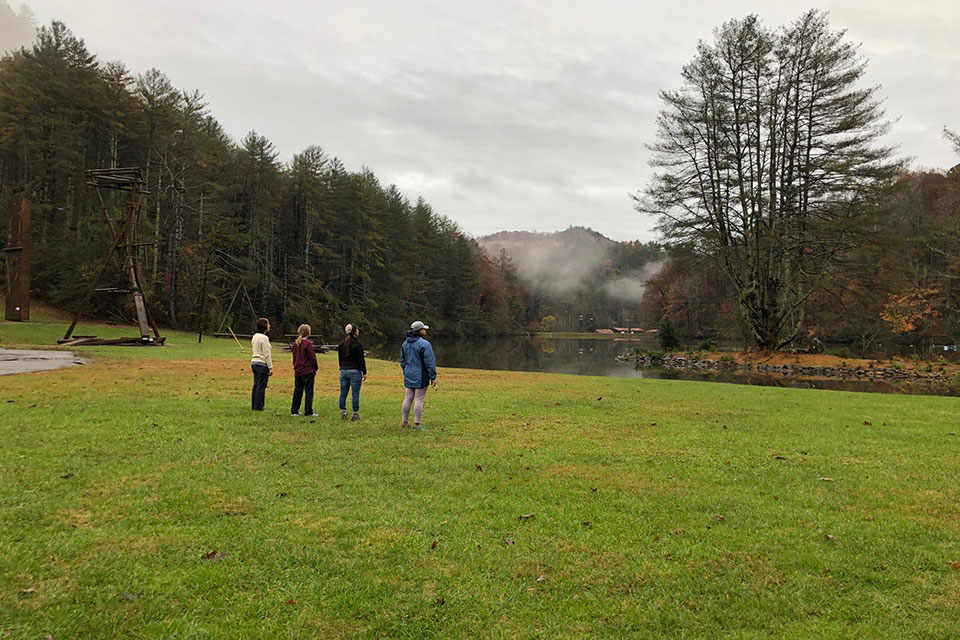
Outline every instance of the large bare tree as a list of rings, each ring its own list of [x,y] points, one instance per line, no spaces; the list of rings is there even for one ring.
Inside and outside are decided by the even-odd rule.
[[[870,219],[898,168],[891,149],[878,141],[887,128],[876,87],[859,86],[867,63],[841,31],[831,31],[825,13],[809,10],[792,25],[775,30],[766,29],[754,15],[730,21],[715,31],[713,43],[700,42],[695,58],[682,69],[682,89],[660,93],[665,105],[657,120],[658,130],[651,164],[659,170],[647,188],[635,198],[640,211],[660,216],[660,229],[671,242],[686,245],[715,260],[733,284],[743,314],[759,347],[777,349],[794,341],[803,325],[805,303],[812,292],[843,264],[844,257],[872,227]]]

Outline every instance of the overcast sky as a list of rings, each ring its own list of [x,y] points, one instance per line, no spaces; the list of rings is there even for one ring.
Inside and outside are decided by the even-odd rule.
[[[641,188],[650,173],[645,143],[652,142],[659,90],[678,87],[681,67],[692,58],[698,39],[710,39],[713,27],[755,11],[771,27],[790,22],[808,7],[794,2],[485,0],[479,1],[338,0],[272,1],[240,0],[26,0],[39,23],[62,19],[102,61],[120,59],[136,73],[157,66],[180,88],[202,90],[214,115],[236,140],[253,128],[274,142],[284,161],[310,144],[317,144],[355,170],[368,165],[385,184],[394,183],[413,200],[420,196],[475,236],[506,229],[551,231],[584,224],[618,240],[653,239],[652,220],[634,212],[628,194]],[[960,161],[940,134],[944,126],[960,130],[960,5],[954,0],[843,0],[809,5],[830,11],[832,26],[845,29],[870,60],[866,81],[881,85],[890,118],[896,120],[890,139],[919,167],[946,168]]]

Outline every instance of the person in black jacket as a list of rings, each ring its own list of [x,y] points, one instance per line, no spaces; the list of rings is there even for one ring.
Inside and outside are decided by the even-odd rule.
[[[359,401],[362,382],[367,379],[367,372],[363,348],[359,340],[359,331],[356,325],[350,323],[345,326],[346,337],[338,346],[338,351],[340,371],[340,388],[339,407],[342,420],[347,420],[346,399],[348,391],[352,391],[352,421],[359,420]]]

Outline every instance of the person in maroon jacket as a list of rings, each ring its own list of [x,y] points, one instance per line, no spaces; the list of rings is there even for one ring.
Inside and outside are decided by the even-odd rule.
[[[302,398],[304,402],[304,415],[313,417],[318,415],[313,412],[314,383],[318,366],[313,343],[308,339],[311,332],[311,327],[305,323],[298,327],[298,336],[291,348],[293,356],[293,363],[295,378],[295,384],[290,416],[298,416]]]

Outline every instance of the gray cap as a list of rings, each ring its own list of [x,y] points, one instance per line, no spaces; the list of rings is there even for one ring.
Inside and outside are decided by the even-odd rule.
[[[422,329],[429,329],[430,327],[422,322],[418,320],[411,324],[411,330],[418,331]]]

